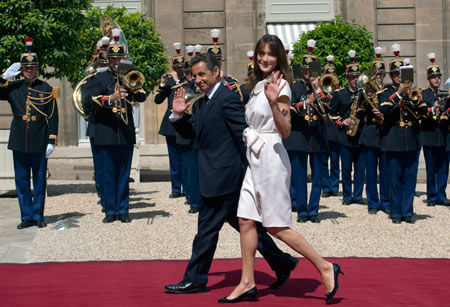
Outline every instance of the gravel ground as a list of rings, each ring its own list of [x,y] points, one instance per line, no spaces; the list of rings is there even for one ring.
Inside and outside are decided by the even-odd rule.
[[[45,217],[48,227],[39,230],[34,240],[27,262],[113,260],[190,259],[192,243],[197,227],[197,214],[187,214],[189,207],[183,204],[185,198],[169,199],[170,182],[131,183],[130,216],[133,220],[129,225],[116,222],[109,224],[101,223],[104,215],[101,211],[92,181],[49,181]],[[293,213],[293,227],[302,233],[321,255],[328,257],[400,257],[423,258],[450,258],[450,207],[438,206],[428,208],[424,202],[426,197],[424,184],[417,184],[417,190],[421,196],[414,199],[415,224],[393,224],[386,214],[380,212],[376,215],[368,215],[367,206],[354,204],[350,206],[341,205],[342,196],[321,199],[319,212],[320,224],[296,224],[296,213]],[[215,258],[240,258],[239,234],[226,224],[221,232],[218,246]],[[297,255],[281,242],[277,242],[281,249]]]

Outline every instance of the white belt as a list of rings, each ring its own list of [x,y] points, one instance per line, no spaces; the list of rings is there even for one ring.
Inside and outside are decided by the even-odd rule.
[[[247,127],[243,132],[243,138],[244,142],[247,146],[254,154],[258,155],[263,146],[264,146],[265,142],[262,137],[258,134],[272,134],[277,132],[270,130],[258,130],[252,129]]]

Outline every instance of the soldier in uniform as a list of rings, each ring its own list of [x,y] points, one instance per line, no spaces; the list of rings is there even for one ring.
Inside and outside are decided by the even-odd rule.
[[[26,38],[25,42],[28,52],[20,55],[20,62],[12,64],[0,77],[0,100],[7,100],[10,104],[13,116],[8,144],[8,149],[13,150],[16,189],[21,213],[21,222],[16,228],[23,229],[35,225],[40,228],[46,227],[43,217],[46,192],[46,181],[47,159],[54,150],[57,144],[58,124],[58,110],[57,105],[58,91],[43,80],[38,79],[36,75],[38,68],[38,59],[36,53],[32,53],[32,38]],[[13,81],[9,81],[22,72],[24,79]],[[31,171],[33,176],[33,196],[30,187]]]
[[[326,154],[323,164],[324,169],[322,173],[323,173],[322,185],[322,197],[325,198],[332,196],[337,196],[339,190],[340,172],[339,160],[340,158],[339,150],[339,146],[336,142],[337,127],[332,121],[328,115],[325,120],[329,150]],[[324,68],[323,75],[327,74],[331,74],[336,76],[336,69],[334,65],[333,66],[334,56],[329,54],[327,57],[327,64]],[[329,93],[330,97],[329,98],[329,102],[331,100],[333,93]],[[335,84],[335,89],[339,88],[339,84]]]
[[[172,66],[173,70],[171,73],[165,74],[161,77],[161,82],[154,100],[155,104],[161,104],[167,99],[167,108],[161,123],[159,134],[164,135],[166,139],[169,157],[169,162],[172,186],[169,198],[175,198],[182,197],[185,191],[181,190],[185,179],[183,179],[183,168],[181,147],[179,143],[180,139],[175,130],[170,123],[169,118],[171,113],[173,97],[176,90],[180,87],[190,86],[189,82],[186,78],[184,70],[184,57],[179,55],[172,57]],[[186,185],[184,185],[183,189],[186,190]]]
[[[109,45],[107,52],[109,69],[90,78],[84,87],[83,104],[83,109],[94,114],[96,123],[95,127],[94,144],[99,150],[99,160],[103,162],[103,176],[101,184],[102,192],[102,200],[105,211],[104,223],[111,223],[118,219],[123,223],[131,222],[129,215],[129,183],[131,164],[133,152],[133,147],[136,141],[132,102],[145,102],[146,96],[144,89],[131,89],[123,87],[121,77],[117,75],[118,64],[126,55],[126,47],[116,41]]]
[[[443,100],[443,95],[448,95],[448,92],[440,91],[441,75],[440,67],[435,63],[435,53],[429,53],[428,56],[432,64],[427,67],[427,79],[430,86],[422,91],[423,102],[426,103],[428,110],[427,116],[422,120],[420,125],[421,131],[421,142],[426,165],[427,187],[427,206],[434,206],[437,204],[446,204],[447,202],[445,190],[448,178],[448,159],[445,150],[446,143],[444,126],[440,122],[440,115],[442,114]]]
[[[380,136],[383,120],[383,116],[378,108],[378,100],[375,92],[370,87],[366,90],[366,94],[373,102],[371,105],[362,95],[359,103],[358,116],[363,123],[362,131],[360,138],[360,142],[365,161],[366,173],[366,192],[368,204],[368,214],[376,214],[380,210],[389,215],[391,213],[389,197],[389,189],[387,167],[387,162],[385,153],[380,151]],[[376,80],[380,89],[383,87],[382,82],[386,74],[385,63],[381,58],[381,51],[376,49],[377,60],[372,61],[371,68],[376,68]],[[379,193],[377,187],[377,178],[379,178]]]
[[[353,123],[356,122],[356,113],[359,94],[357,87],[357,80],[360,74],[359,65],[354,62],[355,58],[355,54],[350,50],[349,55],[353,64],[347,64],[345,70],[346,74],[347,86],[336,91],[333,96],[331,103],[331,108],[330,112],[331,118],[337,126],[338,130],[336,136],[336,140],[339,145],[341,158],[342,171],[343,205],[349,205],[353,203],[363,204],[362,194],[364,183],[364,158],[359,145],[360,127],[355,125],[352,127]],[[347,134],[349,129],[357,129],[353,137]],[[352,164],[354,169],[353,182],[353,194],[352,191]]]
[[[328,112],[328,99],[320,89],[318,82],[318,76],[310,78],[308,66],[309,62],[313,61],[317,61],[317,57],[310,54],[305,54],[302,59],[302,71],[303,79],[294,85],[292,93],[291,112],[291,135],[283,141],[288,152],[292,167],[291,178],[291,185],[295,191],[296,208],[298,212],[297,222],[304,223],[309,220],[313,223],[319,223],[318,212],[321,190],[323,174],[323,163],[326,159],[326,152],[329,150],[325,124],[326,112]],[[307,199],[307,164],[308,154],[312,177],[312,187],[308,203]],[[323,111],[316,102],[320,99],[325,110]],[[317,90],[314,92],[311,82],[314,82]]]
[[[384,118],[382,127],[380,145],[381,151],[386,153],[388,167],[389,189],[391,208],[391,216],[393,223],[399,224],[403,221],[410,223],[414,223],[412,218],[413,214],[413,202],[415,191],[418,167],[418,155],[420,148],[420,136],[419,119],[421,115],[425,115],[427,111],[426,104],[419,100],[416,102],[411,100],[407,93],[411,91],[411,84],[401,83],[400,76],[400,68],[403,64],[396,54],[396,59],[390,61],[389,67],[390,69],[389,75],[393,85],[386,86],[386,90],[379,95],[378,99],[380,104],[379,109]]]

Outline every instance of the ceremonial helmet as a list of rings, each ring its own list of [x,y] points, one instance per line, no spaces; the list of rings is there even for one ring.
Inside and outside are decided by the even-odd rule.
[[[127,49],[125,44],[120,41],[122,32],[120,29],[116,28],[111,30],[113,31],[112,32],[113,40],[109,45],[106,53],[107,57],[125,57],[127,54]]]
[[[377,71],[377,73],[385,73],[386,71],[385,63],[383,59],[382,61],[382,56],[383,48],[381,47],[375,47],[375,53],[377,60],[372,61],[371,67],[376,67]]]
[[[183,69],[185,65],[185,61],[184,56],[181,55],[181,51],[182,43],[180,42],[175,42],[173,45],[176,52],[176,56],[173,56],[172,59],[172,67],[183,67]]]
[[[307,41],[308,53],[303,55],[302,60],[301,67],[304,68],[308,68],[310,62],[317,62],[318,60],[317,56],[313,55],[312,54],[316,44],[316,41],[312,39],[311,39]]]
[[[216,29],[212,29],[210,32],[210,35],[212,39],[214,44],[206,47],[206,48],[205,52],[208,53],[214,54],[218,60],[221,60],[222,58],[222,51],[221,49],[217,44],[220,34],[220,30]]]
[[[346,65],[345,70],[346,77],[347,76],[356,75],[360,75],[361,73],[360,68],[359,70],[359,65],[360,64],[356,63],[356,51],[354,50],[350,50],[348,53],[351,63]]]
[[[436,56],[434,52],[430,53],[428,53],[427,56],[431,63],[431,65],[427,67],[427,77],[429,77],[433,75],[437,75],[441,76],[442,75],[440,69],[440,68],[436,63],[435,65],[435,60]]]
[[[395,59],[391,60],[389,63],[389,72],[400,72],[400,67],[403,66],[404,66],[403,59],[402,61],[399,57],[400,53],[400,45],[396,43],[391,46],[392,51],[395,57]]]
[[[37,54],[32,52],[33,39],[31,37],[27,37],[24,41],[25,41],[25,45],[28,52],[21,54],[20,59],[21,66],[38,66],[38,61]]]
[[[324,68],[323,73],[324,74],[332,74],[336,75],[336,69],[334,65],[333,66],[334,57],[333,55],[329,55],[325,58],[327,59],[327,63]]]

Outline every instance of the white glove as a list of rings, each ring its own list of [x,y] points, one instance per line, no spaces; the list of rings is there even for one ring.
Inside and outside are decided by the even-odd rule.
[[[20,74],[21,70],[20,72],[21,65],[19,62],[15,62],[17,63],[14,63],[3,73],[2,78],[6,80],[9,80]]]
[[[51,144],[48,144],[47,147],[46,151],[45,158],[47,158],[52,154],[55,149],[55,145]]]

